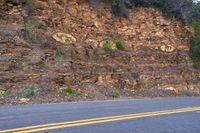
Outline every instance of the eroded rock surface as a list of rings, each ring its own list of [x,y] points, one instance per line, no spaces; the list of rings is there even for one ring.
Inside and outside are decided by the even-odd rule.
[[[39,102],[49,102],[72,101],[83,100],[106,99],[112,98],[112,92],[118,92],[124,97],[149,97],[172,96],[185,96],[200,95],[200,71],[194,68],[191,60],[189,56],[189,42],[191,34],[190,30],[180,22],[172,19],[172,20],[165,18],[162,13],[155,9],[138,7],[134,12],[130,12],[130,19],[112,19],[112,16],[110,7],[101,8],[101,6],[93,7],[83,2],[82,3],[71,0],[64,3],[54,0],[49,1],[45,0],[34,0],[32,5],[33,9],[37,9],[35,13],[27,17],[27,9],[13,3],[13,4],[0,6],[1,17],[0,22],[0,88],[2,88],[2,92],[8,89],[13,93],[10,97],[0,96],[0,104],[13,103]],[[108,40],[114,44],[118,39],[123,39],[126,45],[123,51],[113,48],[115,50],[108,52],[103,49],[102,42]],[[36,96],[28,100],[23,100],[23,89],[32,84],[37,84],[41,87]],[[69,86],[75,88],[80,95],[74,97],[65,94],[62,89]],[[8,5],[10,14],[3,8]],[[65,36],[57,39],[58,33]],[[26,36],[27,31],[31,33]],[[44,25],[39,22],[43,21]]]

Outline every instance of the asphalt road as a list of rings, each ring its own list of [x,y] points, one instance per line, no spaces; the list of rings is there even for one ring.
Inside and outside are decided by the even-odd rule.
[[[128,100],[105,101],[87,102],[72,103],[52,104],[34,105],[16,106],[4,107],[0,107],[0,133],[7,132],[21,132],[25,133],[30,132],[75,133],[200,133],[200,97],[195,97],[191,98],[176,98],[154,99]]]

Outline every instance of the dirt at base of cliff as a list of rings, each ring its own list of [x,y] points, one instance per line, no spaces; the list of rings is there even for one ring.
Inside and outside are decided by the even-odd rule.
[[[0,7],[0,104],[39,103],[58,102],[88,100],[98,100],[120,98],[163,97],[186,96],[200,96],[200,71],[194,67],[193,63],[189,55],[189,43],[192,33],[191,28],[174,19],[166,18],[158,9],[139,7],[131,11],[129,19],[115,18],[113,20],[110,7],[106,6],[92,6],[87,3],[82,3],[71,0],[64,4],[54,0],[49,1],[45,0],[34,0],[31,4],[22,6],[17,4],[1,2]],[[112,49],[106,49],[104,44],[112,45]],[[115,46],[120,43],[121,47]]]

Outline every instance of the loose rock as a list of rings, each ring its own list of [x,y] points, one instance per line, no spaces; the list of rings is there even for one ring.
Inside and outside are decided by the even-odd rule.
[[[69,34],[64,33],[60,32],[56,33],[52,36],[56,41],[57,41],[64,44],[68,44],[75,43],[76,42],[76,38]]]
[[[31,99],[25,98],[21,98],[19,101],[19,103],[28,103],[30,100]]]
[[[171,45],[163,45],[160,47],[161,51],[166,52],[173,52],[175,49],[175,47]]]

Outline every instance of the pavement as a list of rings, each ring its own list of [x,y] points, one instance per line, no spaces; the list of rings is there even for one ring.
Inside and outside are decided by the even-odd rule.
[[[0,133],[10,132],[21,133],[37,132],[52,133],[200,133],[200,97],[193,97],[189,98],[164,98],[148,99],[126,100],[102,101],[86,102],[68,103],[52,104],[30,105],[6,106],[0,107]]]

